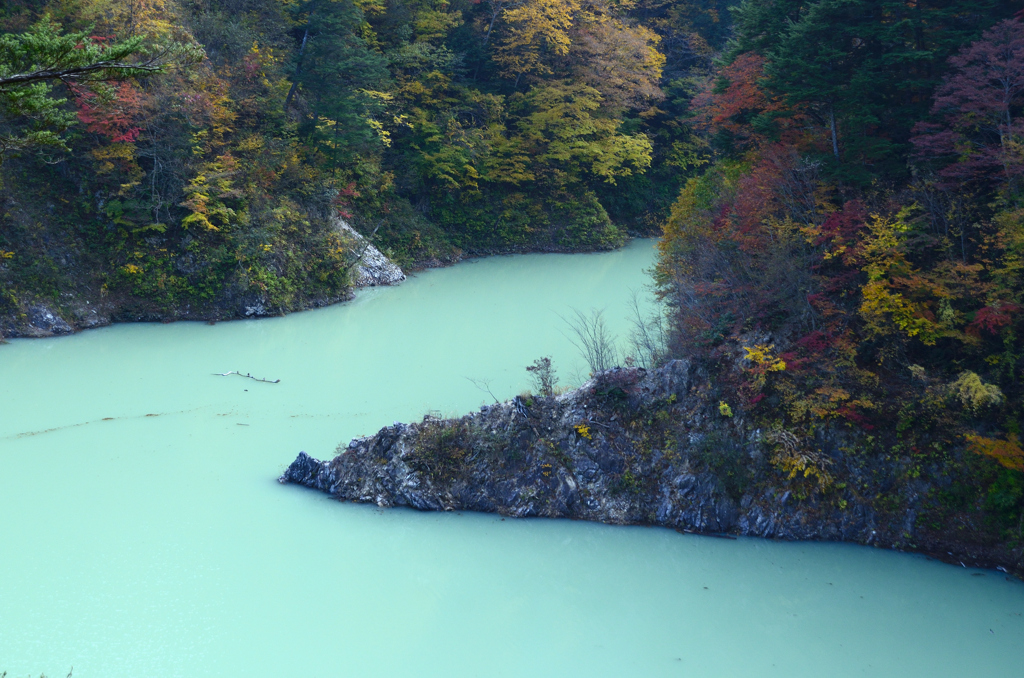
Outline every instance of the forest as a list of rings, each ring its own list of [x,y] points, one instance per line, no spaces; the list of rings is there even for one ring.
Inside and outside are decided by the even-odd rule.
[[[354,245],[334,224],[344,218],[402,266],[437,265],[467,254],[539,250],[577,251],[619,247],[630,233],[656,233],[700,151],[686,119],[688,104],[729,34],[725,3],[691,4],[674,0],[520,0],[395,2],[351,0],[13,0],[0,8],[0,79],[90,53],[97,59],[150,66],[32,82],[0,84],[2,226],[0,230],[0,315],[15,316],[36,298],[59,306],[70,297],[114,299],[125,317],[163,317],[175,308],[229,306],[238,298],[253,299],[278,312],[344,297]]]

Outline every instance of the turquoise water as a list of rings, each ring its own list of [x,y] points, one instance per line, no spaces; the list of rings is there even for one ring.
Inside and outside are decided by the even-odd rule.
[[[529,386],[524,365],[550,354],[564,380],[580,368],[560,318],[572,308],[602,307],[614,330],[624,334],[628,289],[643,287],[653,256],[649,240],[619,252],[594,255],[536,255],[478,260],[416,276],[397,288],[361,291],[354,302],[281,318],[217,324],[121,325],[54,340],[13,341],[0,349],[0,669],[12,676],[64,676],[73,665],[75,678],[249,676],[535,676],[1021,676],[1024,668],[1024,586],[999,574],[952,567],[916,557],[851,546],[702,538],[661,530],[542,520],[514,521],[486,515],[428,514],[347,504],[275,480],[300,449],[327,458],[339,442],[430,411],[454,415],[488,400],[466,377],[488,380],[496,396],[507,398]],[[281,380],[278,385],[211,375],[230,369]]]

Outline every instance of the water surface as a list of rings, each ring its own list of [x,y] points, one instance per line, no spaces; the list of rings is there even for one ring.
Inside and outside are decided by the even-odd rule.
[[[505,399],[529,386],[524,365],[549,354],[565,380],[581,368],[559,318],[574,308],[604,307],[613,330],[625,333],[629,288],[642,288],[653,254],[649,240],[619,252],[595,255],[536,255],[478,260],[418,275],[397,288],[361,291],[353,303],[271,319],[217,324],[121,325],[53,340],[18,340],[0,348],[0,673],[90,677],[467,676],[1020,676],[1024,660],[1024,586],[995,573],[956,568],[915,557],[851,546],[698,538],[663,530],[541,520],[513,521],[485,515],[427,514],[337,503],[322,495],[274,481],[300,449],[324,459],[340,441],[428,412],[459,414],[489,399],[465,377],[488,381],[494,394]],[[282,380],[274,385],[211,375],[230,369]]]

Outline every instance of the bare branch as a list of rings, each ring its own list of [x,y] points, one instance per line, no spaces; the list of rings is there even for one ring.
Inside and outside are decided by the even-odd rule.
[[[488,379],[476,379],[468,377],[464,377],[469,381],[478,389],[488,394],[494,400],[495,404],[499,404],[500,402],[490,389],[490,384],[492,380]]]
[[[592,309],[589,315],[585,314],[577,309],[572,309],[574,317],[569,319],[559,316],[564,322],[568,324],[573,336],[566,336],[569,340],[580,352],[594,373],[605,371],[614,367],[618,359],[615,344],[615,337],[609,334],[608,330],[603,317],[603,310]]]
[[[118,72],[130,75],[140,72],[149,73],[161,72],[165,67],[154,59],[143,64],[132,64],[121,62],[99,62],[83,66],[63,69],[46,69],[23,73],[0,78],[0,88],[11,86],[19,86],[36,82],[51,80],[60,80],[64,82],[86,80],[88,76],[103,72]]]

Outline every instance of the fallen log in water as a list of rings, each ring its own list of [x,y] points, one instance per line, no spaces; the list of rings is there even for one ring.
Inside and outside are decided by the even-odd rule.
[[[255,377],[248,373],[243,374],[238,371],[230,371],[225,373],[212,373],[216,376],[226,376],[235,375],[247,378],[253,379],[253,380],[265,383],[280,383],[280,379],[270,380],[268,379]]]

